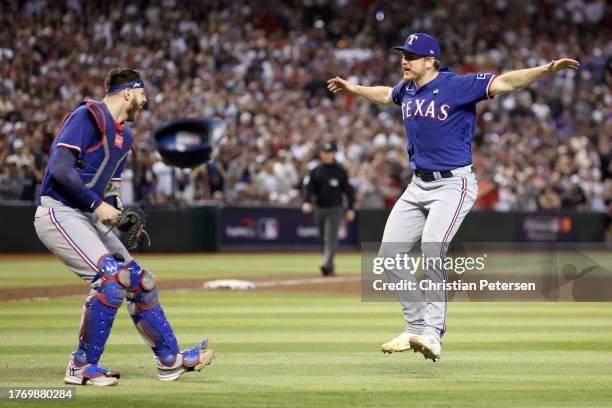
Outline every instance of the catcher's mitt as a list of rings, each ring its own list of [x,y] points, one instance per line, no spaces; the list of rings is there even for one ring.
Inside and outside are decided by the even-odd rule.
[[[117,218],[115,224],[119,230],[123,232],[126,246],[129,249],[134,249],[138,244],[143,234],[147,239],[149,247],[150,245],[150,239],[148,234],[145,229],[146,223],[146,216],[141,208],[134,206],[127,206]]]

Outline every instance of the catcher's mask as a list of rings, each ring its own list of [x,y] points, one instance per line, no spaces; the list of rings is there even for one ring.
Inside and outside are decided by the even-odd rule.
[[[219,119],[175,119],[162,125],[155,130],[153,136],[155,140],[157,149],[164,161],[172,165],[183,168],[194,167],[210,160],[213,149],[213,145],[219,141],[225,135],[225,125],[223,121]]]

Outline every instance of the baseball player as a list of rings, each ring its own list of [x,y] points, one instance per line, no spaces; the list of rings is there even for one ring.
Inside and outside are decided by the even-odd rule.
[[[489,99],[498,94],[511,92],[526,87],[545,75],[564,69],[577,69],[580,63],[571,59],[559,59],[538,67],[511,71],[498,76],[488,73],[456,75],[440,67],[440,50],[436,38],[424,33],[414,33],[407,37],[404,46],[395,48],[403,53],[402,64],[403,78],[395,87],[377,86],[361,86],[336,77],[328,81],[328,89],[334,93],[342,91],[362,97],[371,102],[383,105],[397,105],[401,107],[403,121],[408,138],[408,150],[410,166],[415,176],[392,210],[386,222],[379,256],[393,256],[398,253],[407,253],[420,238],[424,257],[444,259],[448,245],[475,201],[478,187],[472,166],[471,142],[476,128],[476,103]],[[441,339],[446,329],[445,320],[447,305],[444,297],[441,301],[411,301],[400,297],[406,325],[404,333],[381,345],[382,352],[400,352],[412,348],[435,362],[441,357]],[[436,269],[438,262],[423,270],[428,278],[439,282],[446,277],[444,268]]]
[[[120,372],[105,369],[98,365],[118,309],[126,297],[130,314],[137,329],[147,344],[152,348],[159,379],[163,381],[177,380],[185,371],[200,370],[211,362],[215,352],[206,348],[209,343],[205,339],[196,347],[180,352],[175,336],[159,302],[153,274],[140,266],[132,257],[116,235],[108,232],[121,212],[119,193],[121,177],[126,157],[133,146],[133,134],[124,122],[137,120],[147,100],[143,82],[137,70],[118,68],[109,71],[105,79],[106,95],[102,101],[89,100],[81,104],[65,118],[52,145],[49,163],[44,176],[34,223],[38,237],[67,267],[92,286],[84,305],[77,349],[71,354],[64,382],[70,384],[109,386],[117,384]]]

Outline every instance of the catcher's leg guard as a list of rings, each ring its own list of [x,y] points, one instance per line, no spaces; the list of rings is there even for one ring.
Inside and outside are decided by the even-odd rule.
[[[117,310],[122,303],[125,295],[125,288],[117,281],[117,275],[121,265],[115,258],[109,255],[103,258],[99,264],[100,269],[92,283],[93,288],[84,305],[79,340],[79,344],[74,356],[74,362],[79,365],[90,364],[97,364],[103,351],[112,327]]]
[[[128,307],[135,325],[144,340],[152,349],[155,355],[155,362],[159,379],[163,381],[177,380],[184,373],[190,371],[199,371],[210,364],[214,356],[214,351],[207,348],[209,342],[205,339],[196,347],[179,352],[178,344],[171,327],[166,318],[158,299],[154,278],[151,273],[142,269],[136,262],[132,261],[128,264],[126,269],[120,271],[119,280],[131,294],[127,295],[131,302]]]
[[[143,269],[135,260],[126,265],[126,269],[122,270],[118,280],[131,292],[129,297],[131,302],[128,306],[130,314],[135,325],[144,340],[152,349],[157,358],[165,365],[173,365],[179,353],[179,349],[176,338],[159,302],[154,277],[151,273]]]

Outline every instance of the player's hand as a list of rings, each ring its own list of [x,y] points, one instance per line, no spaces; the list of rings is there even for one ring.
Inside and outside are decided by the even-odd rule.
[[[102,204],[96,208],[94,212],[96,216],[103,224],[108,225],[113,225],[116,219],[121,213],[120,211],[111,205],[103,201]]]
[[[327,86],[328,90],[335,94],[339,92],[344,91],[352,93],[354,89],[354,84],[351,83],[340,77],[336,76],[337,77],[327,80]]]
[[[311,203],[304,203],[302,206],[302,211],[307,214],[311,213],[313,209],[313,207]]]
[[[345,216],[346,221],[351,222],[355,219],[355,211],[351,209],[350,209],[346,211]]]
[[[567,69],[572,69],[577,70],[580,65],[578,61],[572,59],[566,58],[561,59],[552,61],[546,65],[546,71],[549,73],[554,73],[560,70]]]

